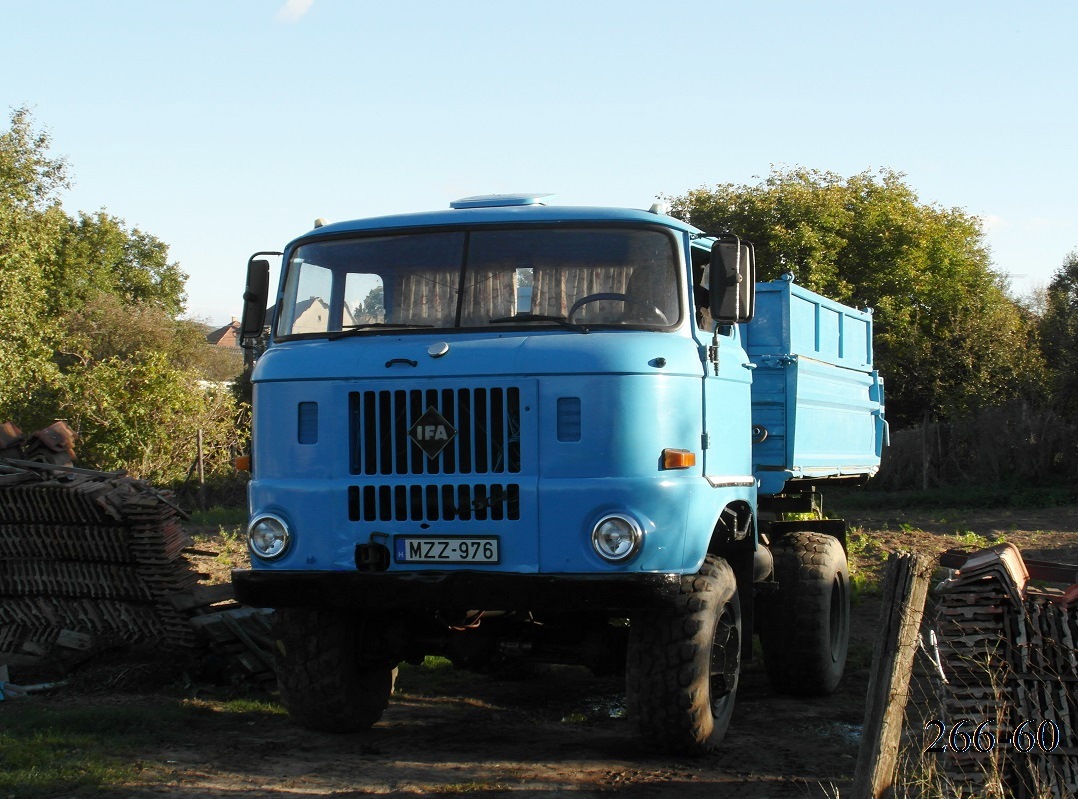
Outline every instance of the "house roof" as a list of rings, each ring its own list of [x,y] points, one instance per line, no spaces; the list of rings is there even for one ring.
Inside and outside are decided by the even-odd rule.
[[[233,318],[231,323],[207,334],[206,338],[211,345],[223,347],[232,347],[239,348],[239,334],[240,324],[238,320]]]

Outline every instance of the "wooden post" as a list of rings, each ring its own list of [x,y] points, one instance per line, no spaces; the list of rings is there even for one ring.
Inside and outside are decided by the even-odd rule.
[[[852,792],[853,799],[879,799],[892,784],[902,731],[910,678],[931,574],[935,565],[935,560],[924,554],[894,553],[889,557],[883,592],[883,606],[868,690],[866,711]]]
[[[206,511],[206,491],[204,475],[204,460],[203,437],[203,429],[197,430],[197,470],[199,487],[198,491],[199,501],[199,507],[201,511]]]
[[[922,490],[927,490],[930,486],[930,467],[931,459],[929,439],[930,412],[926,409],[924,414],[921,432],[922,466]]]

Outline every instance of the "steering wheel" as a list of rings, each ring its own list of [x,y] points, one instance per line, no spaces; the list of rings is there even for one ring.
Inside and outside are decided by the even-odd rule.
[[[585,305],[595,301],[608,300],[615,300],[642,307],[654,314],[660,320],[663,325],[669,325],[669,321],[661,309],[656,306],[621,293],[600,292],[582,297],[573,304],[565,318],[571,323],[576,312]]]

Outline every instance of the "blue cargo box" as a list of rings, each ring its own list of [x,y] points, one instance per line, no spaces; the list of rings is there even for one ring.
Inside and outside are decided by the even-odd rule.
[[[757,285],[755,317],[741,329],[750,360],[755,366],[752,389],[753,467],[762,494],[775,494],[796,489],[796,481],[866,477],[876,474],[887,434],[884,412],[883,381],[873,368],[871,311],[857,311],[783,279]]]

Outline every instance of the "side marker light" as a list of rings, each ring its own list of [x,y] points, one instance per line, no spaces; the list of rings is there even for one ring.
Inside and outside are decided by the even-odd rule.
[[[680,449],[667,448],[662,451],[662,463],[664,469],[681,469],[693,467],[696,463],[696,454],[688,450]]]

